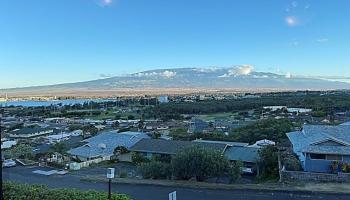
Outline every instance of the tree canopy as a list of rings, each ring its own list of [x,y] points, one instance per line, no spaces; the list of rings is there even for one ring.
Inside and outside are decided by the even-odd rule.
[[[228,168],[230,162],[223,156],[222,156],[220,152],[214,150],[201,147],[195,145],[184,149],[178,152],[174,158],[173,156],[172,162],[173,174],[176,178],[187,180],[193,177],[195,177],[197,181],[202,181],[209,177],[214,177],[222,175]]]

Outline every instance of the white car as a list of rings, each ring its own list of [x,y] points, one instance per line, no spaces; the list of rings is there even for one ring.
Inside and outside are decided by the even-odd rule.
[[[16,166],[16,162],[14,160],[10,159],[6,160],[4,160],[3,165],[3,167],[12,167]]]

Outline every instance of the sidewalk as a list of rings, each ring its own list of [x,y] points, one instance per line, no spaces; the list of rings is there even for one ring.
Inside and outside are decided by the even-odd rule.
[[[124,184],[147,185],[153,185],[171,187],[197,188],[210,189],[216,189],[239,190],[256,190],[282,192],[300,192],[323,193],[350,194],[350,183],[272,183],[250,184],[219,184],[200,182],[192,181],[170,180],[163,180],[141,179],[120,178],[116,178],[111,181],[114,183]],[[102,176],[85,176],[80,179],[84,181],[95,182],[105,182],[109,181],[104,177]]]

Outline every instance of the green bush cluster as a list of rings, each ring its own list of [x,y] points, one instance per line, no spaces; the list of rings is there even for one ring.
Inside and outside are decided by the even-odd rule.
[[[198,181],[203,181],[210,177],[218,177],[222,175],[229,170],[229,161],[219,152],[212,149],[208,149],[201,147],[197,145],[193,145],[178,152],[169,162],[161,161],[155,158],[148,162],[141,163],[138,168],[140,172],[144,178],[160,179],[169,178],[173,176],[178,179],[187,180],[194,178]]]
[[[171,175],[171,169],[170,164],[167,163],[154,160],[153,160],[150,162],[142,163],[138,168],[144,179],[165,179],[170,177]]]
[[[40,185],[35,185],[21,184],[13,182],[3,182],[3,190],[4,200],[28,200],[26,199],[35,200],[104,200],[108,199],[108,194],[106,193],[94,191],[89,191],[85,192],[74,189],[50,189],[46,186]],[[128,196],[120,194],[112,194],[112,200],[131,200]]]

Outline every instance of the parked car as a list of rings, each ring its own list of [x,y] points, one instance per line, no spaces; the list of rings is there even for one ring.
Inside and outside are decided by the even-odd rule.
[[[6,160],[4,160],[3,165],[3,167],[12,167],[16,166],[16,162],[14,160],[10,159]]]

